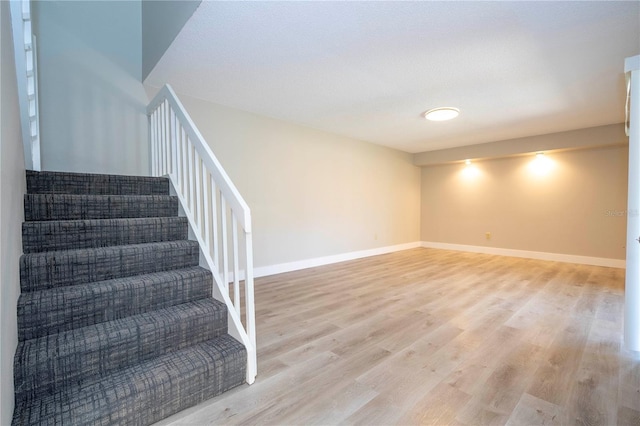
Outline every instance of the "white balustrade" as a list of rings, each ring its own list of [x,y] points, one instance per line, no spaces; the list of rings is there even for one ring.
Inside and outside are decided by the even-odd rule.
[[[248,355],[246,381],[250,384],[254,382],[257,368],[252,238],[251,231],[251,217],[249,208],[218,161],[170,86],[165,85],[147,107],[149,117],[151,154],[151,171],[153,176],[168,176],[202,251],[205,266],[211,270],[215,280],[214,295],[227,305],[229,313],[229,333],[245,345]],[[243,285],[245,300],[241,300],[241,281]],[[232,293],[229,287],[230,282],[234,282]],[[229,256],[231,256],[232,268],[230,272]]]
[[[27,170],[41,171],[39,121],[36,40],[32,33],[30,0],[10,0],[10,9],[14,46],[14,52],[18,90],[18,98],[21,121],[21,129],[23,140],[25,164]]]

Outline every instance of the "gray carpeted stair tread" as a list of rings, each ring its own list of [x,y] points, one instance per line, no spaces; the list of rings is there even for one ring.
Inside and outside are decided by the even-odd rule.
[[[28,170],[26,174],[27,192],[31,194],[53,193],[109,195],[169,195],[169,182],[167,178],[155,177],[145,177],[118,175],[107,175],[80,173],[56,172],[37,172]]]
[[[20,257],[20,280],[22,292],[41,290],[57,287],[87,283],[124,277],[196,266],[199,264],[199,247],[197,242],[188,240],[175,241],[75,250],[68,250],[25,254]]]
[[[188,239],[188,221],[186,217],[160,217],[154,218],[99,219],[91,220],[65,220],[38,222],[23,222],[22,227],[23,253],[25,253],[92,248],[181,240]]]
[[[209,297],[212,291],[213,279],[211,272],[203,268],[197,266],[187,268],[64,287],[45,290],[22,293],[18,301],[18,334],[21,341],[121,318]]]
[[[185,348],[111,374],[99,381],[87,382],[50,394],[45,394],[33,401],[17,400],[12,425],[118,425],[122,424],[142,426],[151,424],[242,384],[245,380],[246,352],[242,344],[226,334],[217,338]]]
[[[18,323],[19,341],[14,360],[15,405],[13,425],[121,425],[148,425],[246,382],[246,348],[227,334],[228,311],[226,305],[212,298],[213,278],[211,272],[200,267],[200,249],[197,242],[188,240],[188,220],[178,217],[178,198],[169,196],[170,181],[165,178],[27,171],[27,194],[24,198],[23,253],[20,259],[21,294],[18,301]]]
[[[65,194],[25,194],[24,199],[25,221],[73,220],[98,219],[156,217],[178,216],[178,198],[174,196],[162,195],[87,195]]]
[[[213,299],[208,298],[129,317],[20,342],[16,350],[14,374],[15,380],[15,389],[17,398],[34,398],[38,393],[54,391],[92,376],[102,376],[110,372],[131,366],[158,356],[218,337],[227,332],[227,310],[224,304]]]

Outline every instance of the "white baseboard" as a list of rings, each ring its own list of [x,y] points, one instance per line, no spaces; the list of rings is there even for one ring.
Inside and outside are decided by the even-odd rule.
[[[254,276],[258,278],[288,272],[352,260],[399,251],[420,247],[478,253],[552,261],[619,268],[625,269],[625,260],[562,254],[490,247],[422,241],[383,247],[372,249],[327,256],[254,268]],[[241,280],[244,275],[241,270]]]
[[[469,252],[496,255],[525,258],[581,264],[599,266],[611,267],[624,269],[626,264],[625,260],[617,259],[582,256],[555,253],[531,251],[478,246],[423,241],[420,247]]]
[[[421,247],[421,242],[416,242],[408,243],[365,250],[303,260],[273,265],[254,268],[254,275],[256,278],[304,269],[313,267],[320,266],[378,255]]]

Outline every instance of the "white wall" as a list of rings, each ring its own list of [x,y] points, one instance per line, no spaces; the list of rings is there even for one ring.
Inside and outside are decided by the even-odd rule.
[[[146,175],[148,171],[147,119],[144,111],[148,100],[141,82],[142,65],[141,2],[137,1],[40,1],[33,4],[34,26],[38,45],[41,147],[42,167],[47,170]]]
[[[414,164],[421,166],[429,166],[470,159],[486,159],[506,157],[520,154],[562,149],[567,150],[618,145],[626,139],[623,124],[614,124],[561,132],[486,143],[431,151],[414,154]]]
[[[253,218],[255,266],[262,267],[419,241],[420,181],[420,169],[413,165],[410,154],[261,116],[227,108],[204,101],[179,95],[186,108],[250,207]]]
[[[14,400],[13,373],[13,358],[17,344],[17,299],[19,295],[19,258],[22,252],[21,231],[21,224],[23,220],[23,195],[26,190],[24,159],[19,118],[14,56],[10,22],[9,3],[3,0],[0,4],[0,99],[0,249],[0,385],[0,425],[11,425]]]

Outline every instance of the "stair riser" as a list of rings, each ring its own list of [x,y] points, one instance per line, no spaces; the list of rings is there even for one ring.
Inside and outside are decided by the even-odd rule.
[[[22,227],[23,253],[31,253],[61,250],[71,250],[102,247],[181,240],[188,239],[188,220],[183,217],[123,219],[89,220],[55,221],[43,222],[25,222]]]
[[[218,337],[227,331],[227,314],[226,307],[209,299],[209,303],[203,301],[179,306],[188,308],[180,309],[170,308],[111,322],[96,325],[19,343],[15,357],[16,363],[14,368],[16,393],[18,399],[29,399],[46,392],[54,392],[89,377],[103,376],[117,370],[133,366],[141,362]]]
[[[126,317],[210,297],[213,283],[211,272],[201,268],[192,268],[107,281],[34,292],[23,293],[18,300],[18,334],[21,341]]]
[[[142,177],[113,175],[99,175],[76,173],[46,172],[39,172],[27,171],[27,192],[31,194],[41,194],[45,193],[68,194],[115,195],[169,195],[169,181],[165,178]]]
[[[224,303],[212,299],[213,277],[211,272],[199,267],[200,250],[196,241],[188,241],[188,221],[178,217],[178,199],[169,195],[169,179],[27,171],[27,194],[24,199],[26,222],[23,226],[23,254],[20,260],[21,294],[18,303],[19,342],[14,357],[15,406],[12,425],[78,424],[93,425],[148,425],[244,383],[248,356],[245,347],[227,334],[228,311]]]
[[[74,195],[66,194],[26,194],[24,198],[25,221],[74,220],[158,217],[178,216],[178,197],[162,196],[118,196],[114,195],[104,196]]]
[[[174,352],[115,374],[107,381],[79,386],[57,394],[47,395],[36,401],[17,399],[12,425],[36,425],[49,424],[53,425],[80,424],[92,425],[121,424],[142,426],[149,425],[244,383],[247,356],[243,346],[228,336],[224,336],[216,340],[204,343],[191,348]],[[60,401],[66,404],[63,408]]]
[[[21,288],[22,292],[41,290],[57,287],[80,284],[189,267],[197,266],[199,262],[199,248],[197,243],[192,241],[177,241],[157,244],[147,244],[136,246],[122,246],[83,250],[75,250],[29,254],[22,255],[20,262],[20,274]]]

